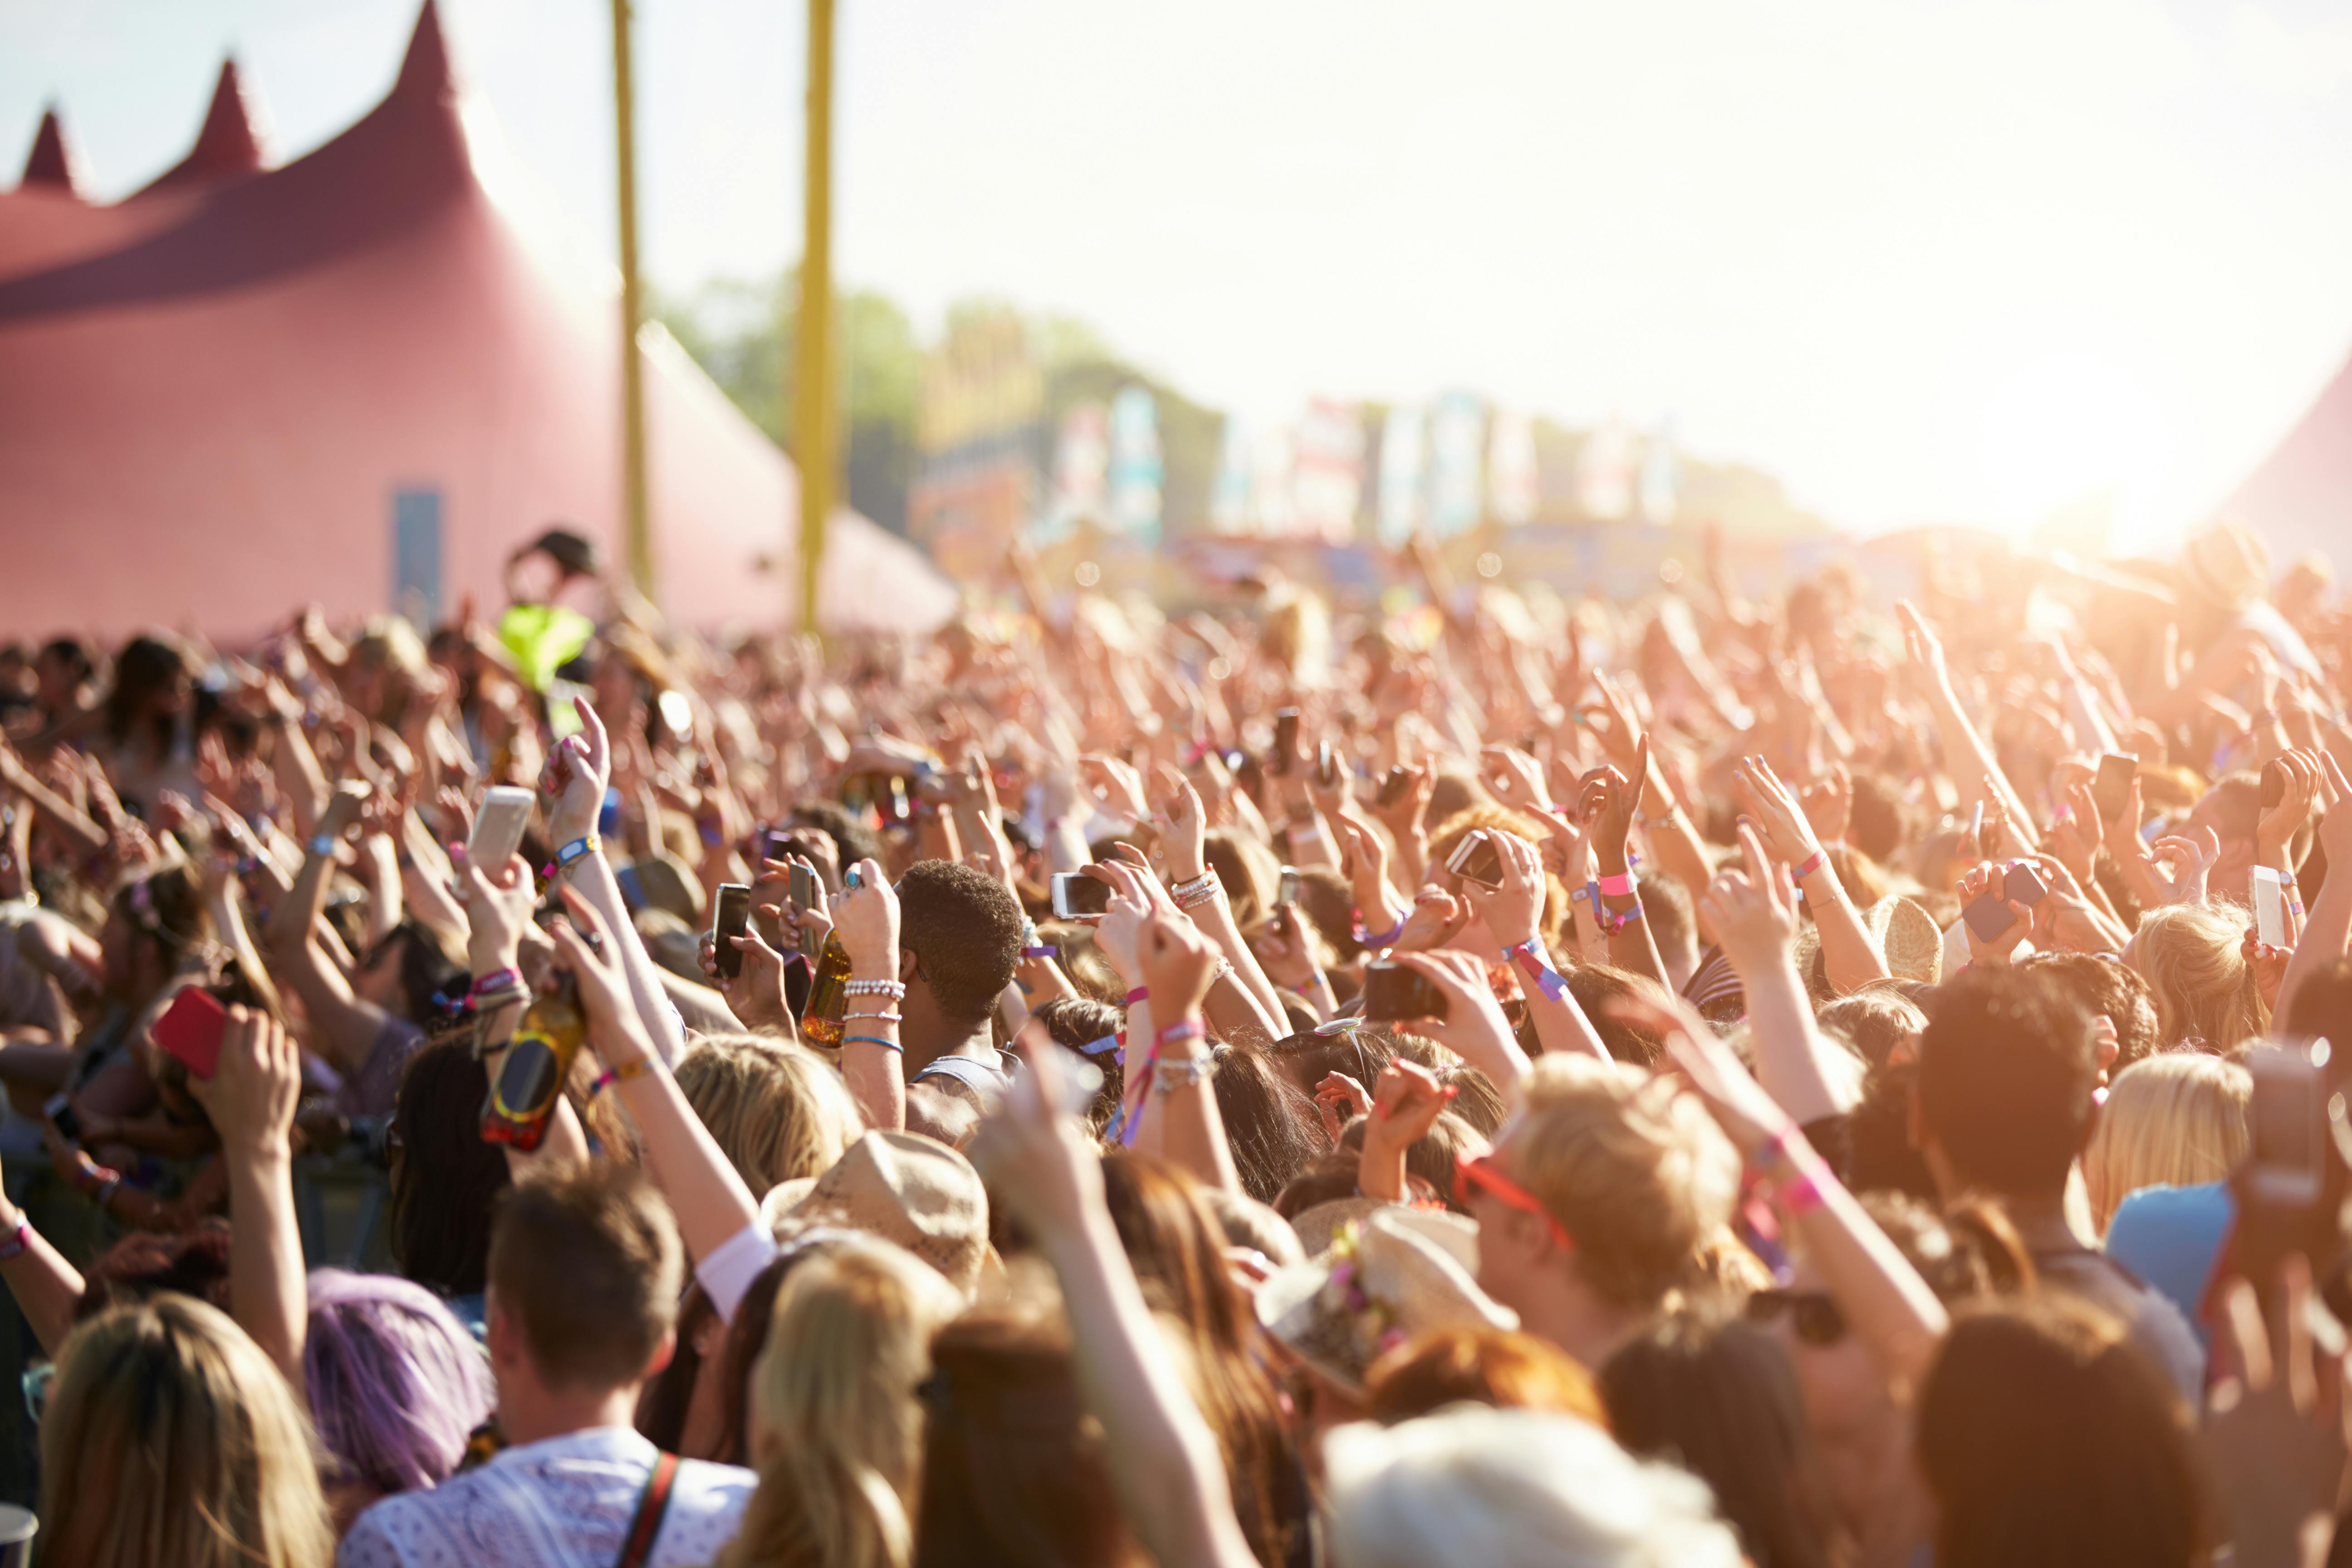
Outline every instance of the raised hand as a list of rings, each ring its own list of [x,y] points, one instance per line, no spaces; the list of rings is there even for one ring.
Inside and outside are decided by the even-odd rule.
[[[1195,879],[1203,870],[1206,813],[1200,796],[1180,770],[1165,763],[1156,769],[1153,777],[1158,786],[1151,817],[1160,827],[1169,872],[1179,882]]]
[[[1444,1018],[1401,1021],[1413,1032],[1447,1047],[1486,1074],[1507,1095],[1528,1068],[1528,1060],[1497,1002],[1482,960],[1473,955],[1455,952],[1400,952],[1391,955],[1391,961],[1429,979],[1447,999],[1447,1013]]]
[[[1313,1095],[1329,1141],[1335,1147],[1339,1143],[1347,1120],[1370,1114],[1372,1103],[1371,1097],[1363,1085],[1351,1076],[1334,1071],[1327,1074],[1316,1087]]]
[[[1541,766],[1533,756],[1519,749],[1503,745],[1486,745],[1481,750],[1481,782],[1500,804],[1517,810],[1549,815],[1552,803]]]
[[[1739,827],[1740,864],[1719,871],[1701,897],[1698,910],[1736,971],[1744,976],[1788,957],[1798,925],[1793,888],[1769,858],[1753,827],[1744,824]]]
[[[468,949],[469,967],[476,977],[515,967],[525,929],[529,926],[536,892],[529,868],[519,854],[503,866],[487,869],[467,863],[463,868],[463,888],[469,935]]]
[[[1826,772],[1800,791],[1799,801],[1819,844],[1842,844],[1849,833],[1853,799],[1851,773],[1843,763],[1832,761]]]
[[[1156,911],[1142,922],[1137,940],[1137,955],[1143,981],[1151,994],[1154,1019],[1164,1028],[1196,1015],[1216,975],[1219,953],[1213,942],[1180,912]]]
[[[1805,864],[1820,848],[1812,826],[1798,802],[1760,754],[1750,754],[1737,763],[1734,777],[1747,817],[1774,859],[1790,868]]]
[[[1527,840],[1502,830],[1490,830],[1488,837],[1497,849],[1502,876],[1501,886],[1492,889],[1465,879],[1460,892],[1501,949],[1510,951],[1533,939],[1539,930],[1548,889],[1539,851]]]
[[[834,923],[834,931],[850,963],[854,979],[898,981],[900,968],[899,949],[900,913],[898,897],[879,865],[869,858],[857,863],[844,880],[853,882],[830,901],[829,912]]]
[[[2006,966],[2032,927],[2033,911],[2026,906],[2005,897],[2005,868],[1998,863],[1981,861],[1963,875],[1956,886],[1963,912],[1962,921],[1972,963]],[[2001,900],[2012,917],[2010,924],[1990,939],[1980,936],[1974,924],[1964,918],[1967,909],[1987,894]]]

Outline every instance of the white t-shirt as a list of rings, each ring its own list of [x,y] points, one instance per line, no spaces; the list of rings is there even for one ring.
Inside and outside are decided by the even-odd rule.
[[[478,1468],[457,1475],[436,1489],[396,1494],[371,1506],[355,1522],[336,1554],[337,1568],[614,1568],[659,1452],[650,1441],[627,1427],[594,1427],[508,1449]],[[687,1459],[680,1466],[647,1568],[684,1568],[711,1563],[736,1533],[758,1478],[746,1468]]]

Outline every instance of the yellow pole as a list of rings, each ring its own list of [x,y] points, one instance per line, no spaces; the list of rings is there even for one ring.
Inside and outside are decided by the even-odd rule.
[[[619,255],[621,276],[623,473],[625,538],[629,572],[636,591],[651,603],[656,599],[655,561],[649,513],[642,374],[636,342],[642,313],[637,252],[630,0],[612,0]]]
[[[834,5],[831,0],[807,0],[807,86],[806,90],[804,242],[800,268],[793,390],[794,415],[793,450],[799,472],[801,575],[800,624],[803,631],[817,632],[820,567],[835,492],[838,420],[830,251],[831,117]]]

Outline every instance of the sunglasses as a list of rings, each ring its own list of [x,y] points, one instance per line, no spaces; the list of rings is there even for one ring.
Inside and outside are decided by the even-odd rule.
[[[1800,1342],[1821,1349],[1839,1343],[1848,1331],[1848,1324],[1835,1300],[1826,1292],[1769,1289],[1754,1292],[1747,1299],[1746,1316],[1755,1323],[1769,1325],[1786,1312],[1790,1315],[1792,1330]]]
[[[1564,1250],[1573,1250],[1574,1241],[1566,1228],[1534,1194],[1503,1173],[1491,1153],[1460,1156],[1456,1168],[1456,1199],[1466,1209],[1472,1192],[1483,1192],[1508,1207],[1543,1219],[1554,1242]]]

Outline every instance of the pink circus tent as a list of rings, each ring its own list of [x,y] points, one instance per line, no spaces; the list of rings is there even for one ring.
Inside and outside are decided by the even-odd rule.
[[[267,171],[233,64],[185,160],[110,207],[85,202],[56,111],[43,121],[18,189],[0,196],[0,635],[28,636],[67,628],[118,634],[150,623],[244,635],[312,600],[341,616],[472,595],[495,608],[508,552],[557,521],[587,531],[621,561],[616,284],[557,264],[484,185],[431,0],[426,1],[394,89],[378,107],[335,139],[286,167]],[[791,464],[656,327],[641,335],[660,605],[675,620],[708,627],[789,622],[797,598],[796,478]],[[957,595],[916,548],[846,510],[830,527],[823,587],[828,625],[928,628],[952,613]]]

